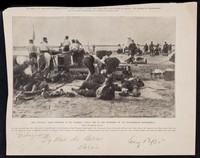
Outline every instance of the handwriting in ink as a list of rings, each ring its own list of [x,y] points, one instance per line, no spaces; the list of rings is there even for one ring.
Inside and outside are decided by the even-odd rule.
[[[158,145],[165,141],[165,139],[158,139],[149,137],[147,138],[141,139],[137,138],[135,135],[131,137],[128,141],[129,144],[135,144],[136,146],[136,148],[140,148],[141,146],[146,145],[150,146],[150,147],[154,145]]]

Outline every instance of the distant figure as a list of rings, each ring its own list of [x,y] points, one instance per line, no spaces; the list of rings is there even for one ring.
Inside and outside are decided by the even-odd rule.
[[[159,44],[157,44],[155,50],[155,55],[159,55],[160,53],[160,49]]]
[[[63,50],[63,43],[60,43],[59,50],[61,53]]]
[[[154,45],[152,40],[150,46],[149,44],[150,55],[153,56],[154,56]]]
[[[134,56],[137,52],[137,47],[135,43],[134,44],[134,40],[131,40],[131,42],[128,47],[129,49],[129,53],[130,53],[133,60],[134,60]]]
[[[128,53],[129,55],[129,50],[127,46],[125,47],[124,48],[124,54]]]
[[[169,46],[165,40],[165,44],[163,46],[163,53],[164,55],[168,55],[168,52]]]
[[[29,46],[28,44],[27,48],[29,55],[29,57],[31,61],[31,69],[32,73],[36,71],[38,69],[37,60],[37,48],[34,44],[34,42],[31,38],[29,41]]]
[[[94,45],[92,46],[93,50],[94,55],[95,53],[95,47],[97,46]]]
[[[142,55],[142,51],[139,46],[139,44],[137,48],[137,53],[138,55]]]
[[[129,46],[132,42],[132,40],[129,36],[129,38],[127,38],[127,47],[129,47]]]
[[[118,54],[122,54],[123,53],[123,49],[119,43],[118,46],[117,52]]]
[[[169,44],[169,51],[171,54],[172,50],[172,44]]]
[[[125,52],[125,47],[123,43],[122,45],[122,49],[123,55]]]
[[[43,37],[43,40],[40,44],[39,48],[40,52],[39,57],[39,68],[40,70],[49,69],[51,57],[50,52],[51,54],[50,49],[47,38],[45,37]]]
[[[144,54],[148,54],[148,47],[147,43],[145,44],[143,50],[144,48]]]
[[[70,49],[70,47],[71,43],[69,39],[69,36],[65,36],[65,38],[62,44],[63,44],[63,51],[69,51]]]

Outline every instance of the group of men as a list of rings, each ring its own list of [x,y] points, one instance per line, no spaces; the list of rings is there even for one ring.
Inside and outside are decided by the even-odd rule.
[[[148,44],[147,46],[147,42],[144,46],[144,54],[150,54],[151,56],[158,55],[162,53],[164,54],[162,55],[169,55],[167,54],[172,52],[172,44],[168,44],[165,40],[164,46],[163,44],[163,49],[161,49],[161,45],[159,44],[154,44],[152,40],[149,46]]]
[[[61,43],[60,47],[59,47],[61,51],[66,52],[70,52],[72,55],[72,61],[73,63],[77,63],[80,68],[82,66],[82,62],[84,55],[85,52],[84,51],[83,45],[80,43],[78,39],[74,40],[76,39],[72,39],[70,42],[69,37],[70,36],[65,36],[65,38],[63,42],[64,43]]]
[[[62,53],[70,53],[72,56],[72,62],[79,62],[80,59],[89,71],[88,75],[82,85],[77,89],[72,89],[80,95],[88,96],[92,97],[96,96],[98,98],[102,99],[109,100],[114,98],[116,89],[120,90],[114,83],[114,78],[113,74],[117,69],[120,63],[119,59],[115,57],[109,57],[113,53],[110,51],[98,51],[93,54],[83,54],[84,50],[82,45],[79,41],[74,39],[70,41],[67,35],[64,40],[59,47],[59,51],[62,51]],[[21,65],[16,66],[24,70],[31,64],[33,73],[35,70],[36,74],[32,75],[37,82],[31,82],[31,88],[28,88],[28,90],[33,90],[34,85],[37,85],[38,88],[41,83],[44,89],[43,85],[47,86],[48,84],[46,83],[47,75],[45,79],[40,75],[45,76],[45,69],[48,75],[51,71],[54,66],[54,62],[55,56],[52,50],[49,45],[46,37],[44,37],[38,48],[34,45],[34,40],[29,40],[29,44],[27,47],[29,54],[29,63],[25,62],[25,63]],[[137,52],[137,46],[132,39],[128,46],[129,51],[132,58],[134,58],[134,56]],[[38,82],[38,73],[41,79]],[[27,90],[27,86],[25,86],[25,90]],[[20,87],[20,84],[15,86]],[[16,83],[18,83],[19,79]],[[136,95],[137,97],[139,93]]]
[[[162,53],[164,54],[162,55],[167,55],[172,52],[172,44],[168,44],[165,40],[164,46],[163,44],[163,48],[162,49],[160,44],[154,44],[152,40],[151,43],[149,45],[146,43],[143,48],[143,53],[146,54],[150,54],[151,56],[158,55]],[[128,39],[127,45],[128,46],[124,47],[124,44],[118,44],[118,46],[117,53],[119,54],[123,54],[128,53],[133,59],[135,54],[139,54],[142,55],[142,50],[140,49],[140,45],[135,43],[133,39],[129,38]]]
[[[29,55],[30,60],[33,61],[34,64],[32,65],[33,69],[38,70],[44,70],[51,69],[53,66],[58,64],[56,60],[54,59],[57,57],[52,54],[52,51],[48,43],[47,37],[43,37],[43,41],[40,43],[39,48],[39,49],[35,46],[34,41],[35,40],[30,39],[29,42],[29,46],[28,44],[27,48]],[[76,39],[69,40],[69,36],[65,36],[65,38],[63,42],[61,44],[58,51],[71,53],[72,57],[72,65],[73,63],[77,63],[80,65],[83,58],[84,52],[84,50],[82,44]]]
[[[117,54],[118,53],[119,54],[123,53],[123,54],[127,53],[133,57],[134,59],[134,55],[138,53],[141,54],[142,54],[142,52],[139,47],[139,44],[136,44],[133,39],[129,38],[128,39],[127,46],[124,46],[124,44],[120,45],[122,44],[118,44]]]

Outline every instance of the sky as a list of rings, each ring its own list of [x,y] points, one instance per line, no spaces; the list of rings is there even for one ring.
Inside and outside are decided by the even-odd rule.
[[[13,17],[13,46],[27,46],[28,42],[33,36],[33,26],[35,31],[35,43],[37,46],[41,42],[43,37],[47,37],[50,45],[57,46],[63,41],[65,36],[68,35],[70,40],[73,39],[77,39],[84,45],[94,45],[92,44],[101,45],[109,45],[126,44],[128,37],[132,38],[136,43],[143,44],[152,42],[162,44],[165,40],[169,43],[175,44],[176,24],[176,19],[173,17]]]

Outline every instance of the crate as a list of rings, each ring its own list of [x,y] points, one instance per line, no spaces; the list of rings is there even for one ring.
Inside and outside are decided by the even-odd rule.
[[[64,53],[59,55],[58,56],[58,60],[57,58],[58,62],[58,71],[60,71],[69,70],[71,62],[71,55],[68,53]]]
[[[166,81],[170,81],[175,80],[175,71],[172,69],[166,69],[164,73],[164,78]]]

